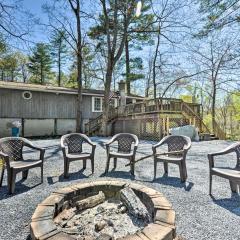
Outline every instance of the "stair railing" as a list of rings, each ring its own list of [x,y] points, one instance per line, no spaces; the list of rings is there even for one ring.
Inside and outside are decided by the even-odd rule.
[[[225,140],[226,138],[226,133],[224,132],[216,121],[215,119],[213,122],[213,126],[214,132],[216,136],[217,137],[222,140]]]
[[[87,134],[91,134],[95,131],[101,127],[103,120],[103,114],[100,115],[94,119],[90,119],[89,122],[85,123],[85,131]],[[109,110],[108,121],[110,121],[117,118],[118,114],[118,108],[112,108]]]
[[[197,114],[193,111],[191,107],[190,107],[184,102],[182,102],[182,112],[188,114],[186,115],[191,116],[195,118],[195,123],[199,129],[201,133],[202,132],[207,133],[211,133],[211,132],[204,122],[203,123],[203,119]]]

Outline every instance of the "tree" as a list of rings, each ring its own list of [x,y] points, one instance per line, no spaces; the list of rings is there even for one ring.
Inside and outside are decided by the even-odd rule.
[[[219,1],[213,0],[200,0],[200,9],[201,13],[204,13],[206,17],[205,16],[206,23],[202,31],[200,31],[199,35],[204,36],[210,32],[217,29],[222,29],[223,27],[232,26],[239,23],[240,19],[240,1],[238,0],[223,0]]]
[[[76,109],[76,131],[81,133],[82,129],[82,72],[82,68],[83,64],[82,59],[82,49],[84,45],[82,37],[81,20],[82,11],[81,6],[81,0],[55,0],[52,5],[45,4],[43,7],[46,13],[48,13],[49,18],[49,22],[47,26],[56,31],[60,28],[66,33],[64,36],[66,43],[71,47],[74,52],[74,56],[76,56],[77,76],[76,83],[77,81],[78,91]],[[72,13],[74,17],[73,19],[71,14],[70,16],[66,14],[66,9],[70,8],[71,13]],[[59,8],[56,6],[60,6]],[[65,9],[62,11],[60,10]]]
[[[18,64],[19,72],[21,76],[23,82],[26,83],[28,79],[29,75],[28,66],[28,60],[29,62],[28,56],[27,56],[20,52],[17,52],[16,55],[17,61],[18,59]]]
[[[102,13],[99,17],[97,26],[91,28],[90,36],[98,40],[97,48],[103,53],[106,60],[106,70],[104,87],[105,89],[104,95],[103,112],[103,118],[102,131],[106,136],[107,130],[107,126],[109,111],[109,99],[113,74],[114,69],[121,56],[123,52],[126,40],[127,35],[127,31],[130,23],[130,20],[134,17],[135,1],[131,0],[131,1],[126,0],[122,1],[118,0],[112,1],[100,0],[102,8]],[[104,34],[101,33],[104,32]]]
[[[49,78],[51,71],[52,60],[50,54],[48,45],[43,43],[37,43],[34,49],[33,48],[33,52],[32,56],[29,57],[29,70],[32,74],[32,78],[31,81],[36,83],[45,84]]]
[[[127,34],[125,42],[125,61],[126,71],[125,71],[127,90],[127,94],[131,94],[131,82],[135,81],[141,78],[145,78],[143,74],[137,74],[131,71],[137,68],[137,71],[142,70],[142,60],[139,56],[131,59],[130,52],[131,47],[136,50],[142,50],[144,44],[152,44],[151,40],[152,36],[151,32],[154,20],[154,15],[150,12],[151,6],[151,0],[145,0],[144,4],[140,10],[140,15],[132,17],[129,26],[127,30]],[[127,20],[126,15],[124,18],[124,25]]]
[[[239,68],[239,62],[240,56],[236,53],[237,42],[235,38],[231,38],[227,37],[222,38],[219,34],[211,34],[206,40],[208,41],[202,45],[204,46],[197,46],[192,49],[193,53],[194,62],[203,70],[201,75],[204,80],[207,87],[207,93],[211,100],[211,108],[212,126],[213,130],[215,129],[216,117],[216,109],[217,97],[220,92],[225,91],[227,92],[233,90],[239,78],[239,74],[235,71]]]
[[[53,58],[55,63],[57,64],[58,72],[57,80],[58,86],[61,86],[62,66],[65,62],[66,64],[67,53],[68,51],[66,43],[66,34],[64,30],[57,30],[59,31],[54,30],[52,35],[51,38],[50,42],[51,54]]]
[[[75,16],[76,20],[76,27],[77,35],[76,42],[77,66],[77,79],[78,87],[77,106],[77,118],[76,116],[77,124],[77,132],[80,132],[82,129],[82,110],[81,112],[82,106],[82,34],[81,29],[80,4],[80,0],[68,0],[68,1]]]
[[[32,26],[35,21],[34,15],[24,9],[22,5],[22,1],[21,0],[15,1],[17,0],[1,0],[0,3],[0,30],[1,34],[5,39],[12,40],[20,40],[24,42],[29,42],[29,39],[27,39],[27,35],[32,31],[33,27],[34,26]],[[10,43],[13,44],[13,42]]]
[[[178,66],[175,59],[171,64],[169,61],[169,52],[172,52],[171,48],[176,48],[179,43],[181,43],[182,33],[188,29],[188,26],[185,22],[185,16],[186,7],[188,7],[188,1],[184,1],[170,0],[168,1],[162,0],[158,2],[159,8],[154,8],[153,1],[152,2],[152,10],[154,14],[154,21],[153,30],[149,31],[154,33],[156,40],[155,45],[155,49],[153,53],[152,68],[153,97],[156,101],[157,97],[157,92],[159,84],[164,85],[156,79],[160,79],[161,74],[166,80],[166,76],[164,76],[164,71],[167,71],[167,67],[171,66],[171,71],[170,75],[175,75],[174,72],[174,68]],[[170,84],[175,81],[171,79]],[[171,47],[167,49],[168,45]],[[164,58],[164,55],[168,55]],[[179,72],[179,70],[175,70],[175,71]],[[178,37],[176,37],[178,33]],[[176,79],[178,79],[178,75]],[[173,51],[176,52],[176,50]]]
[[[0,66],[2,73],[2,81],[6,80],[10,81],[14,81],[15,79],[15,75],[17,71],[18,65],[18,59],[16,57],[15,53],[10,53],[3,56],[0,61]]]

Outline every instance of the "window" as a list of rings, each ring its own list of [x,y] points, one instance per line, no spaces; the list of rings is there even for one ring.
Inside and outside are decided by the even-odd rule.
[[[32,97],[32,93],[28,91],[24,91],[22,94],[22,97],[26,100],[30,100]]]
[[[102,106],[103,102],[101,97],[92,97],[92,111],[95,112],[102,112]]]

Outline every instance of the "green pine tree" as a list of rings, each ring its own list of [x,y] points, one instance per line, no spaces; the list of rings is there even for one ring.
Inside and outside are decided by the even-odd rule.
[[[30,64],[29,62],[29,71],[31,72],[32,76],[30,80],[32,82],[36,83],[45,84],[50,79],[51,75],[51,71],[52,61],[48,45],[43,43],[37,43],[33,51],[33,55],[29,57]]]
[[[66,43],[66,33],[62,30],[58,30],[60,31],[54,31],[51,37],[50,46],[51,50],[51,54],[53,58],[53,62],[57,65],[58,73],[57,80],[58,86],[61,86],[62,84],[62,75],[63,75],[62,71],[62,67],[66,62],[68,50]]]

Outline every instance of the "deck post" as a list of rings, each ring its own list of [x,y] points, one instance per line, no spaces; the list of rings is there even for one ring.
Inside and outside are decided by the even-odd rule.
[[[168,135],[169,131],[169,117],[167,117],[167,124],[166,131],[166,135]]]

